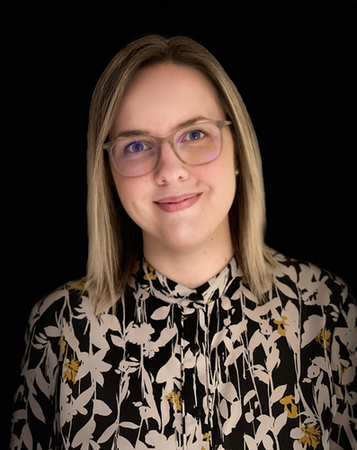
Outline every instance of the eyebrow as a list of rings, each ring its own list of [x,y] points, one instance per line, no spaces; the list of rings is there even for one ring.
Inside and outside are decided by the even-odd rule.
[[[150,135],[149,131],[138,129],[134,130],[125,130],[120,132],[115,136],[114,140],[115,140],[121,137],[137,136],[146,135]],[[187,120],[178,124],[177,126],[173,128],[171,133],[170,134],[179,129],[184,127],[189,126],[203,120],[211,120],[203,116],[197,116],[195,117]]]

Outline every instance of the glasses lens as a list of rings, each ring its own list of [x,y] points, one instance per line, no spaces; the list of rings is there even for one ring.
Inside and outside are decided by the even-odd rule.
[[[179,154],[182,160],[188,164],[195,165],[203,164],[211,161],[217,158],[221,151],[221,133],[219,128],[215,124],[209,123],[199,123],[179,131],[175,136],[174,142],[177,153]]]
[[[117,169],[122,175],[132,177],[144,175],[152,170],[155,166],[157,159],[157,145],[155,140],[141,136],[136,136],[134,137],[124,138],[117,141],[112,148],[112,155],[113,161]]]

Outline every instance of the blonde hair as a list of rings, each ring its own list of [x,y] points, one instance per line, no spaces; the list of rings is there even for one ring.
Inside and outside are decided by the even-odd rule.
[[[261,158],[255,132],[246,108],[235,86],[217,60],[201,45],[187,37],[179,36],[168,39],[158,35],[151,35],[139,39],[129,44],[114,57],[100,78],[93,94],[89,116],[87,165],[88,187],[88,226],[89,248],[87,271],[85,287],[98,313],[115,305],[118,298],[123,297],[136,260],[142,249],[142,237],[140,228],[129,218],[119,200],[110,171],[108,159],[103,150],[103,145],[111,129],[117,109],[130,82],[138,70],[144,67],[165,63],[172,63],[193,68],[203,75],[212,85],[227,116],[232,122],[231,130],[233,137],[239,174],[235,198],[229,215],[232,239],[236,259],[252,292],[263,302],[264,294],[272,284],[271,268],[274,264],[271,250],[263,243],[266,223],[264,191]]]

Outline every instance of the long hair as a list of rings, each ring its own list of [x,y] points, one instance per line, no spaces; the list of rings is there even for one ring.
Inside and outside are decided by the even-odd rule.
[[[272,284],[271,268],[274,264],[271,251],[264,243],[264,237],[266,224],[264,191],[261,158],[255,132],[246,108],[235,86],[217,60],[202,46],[190,38],[179,36],[167,39],[158,35],[151,35],[139,39],[129,44],[114,57],[100,78],[93,94],[89,116],[87,165],[88,189],[88,203],[87,207],[89,248],[86,280],[85,287],[98,313],[115,305],[118,298],[123,297],[136,260],[142,249],[142,237],[141,230],[129,217],[122,206],[116,191],[109,165],[108,157],[102,149],[112,127],[116,112],[130,82],[138,71],[145,67],[165,63],[171,63],[192,68],[204,76],[210,83],[216,92],[222,107],[232,124],[231,128],[237,164],[239,171],[236,193],[229,215],[231,234],[236,259],[252,292],[257,296],[260,302],[264,301],[264,294]]]

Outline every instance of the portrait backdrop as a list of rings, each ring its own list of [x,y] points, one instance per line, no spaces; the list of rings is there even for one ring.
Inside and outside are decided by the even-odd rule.
[[[6,448],[12,399],[17,386],[25,326],[32,305],[61,284],[84,275],[87,255],[86,209],[86,133],[90,99],[99,76],[116,52],[133,39],[145,34],[186,35],[203,44],[221,63],[240,91],[256,130],[262,153],[267,207],[267,244],[286,255],[313,262],[341,276],[357,291],[355,254],[357,249],[355,228],[356,192],[356,74],[353,70],[356,52],[354,1],[337,0],[302,2],[261,2],[253,0],[225,1],[112,1],[91,0],[83,1],[40,2],[14,1],[1,6],[2,81],[2,212],[3,232],[2,309],[3,313],[1,369],[4,419],[2,425],[1,448]]]

